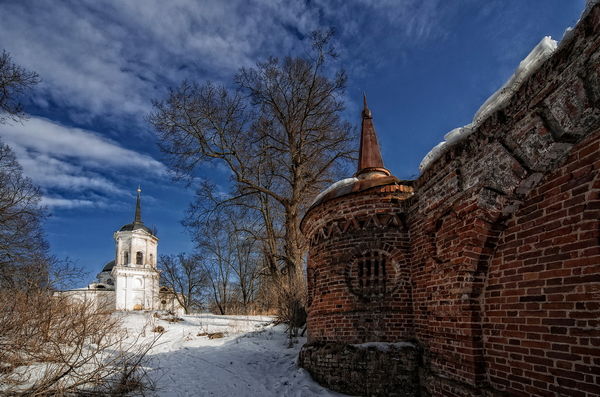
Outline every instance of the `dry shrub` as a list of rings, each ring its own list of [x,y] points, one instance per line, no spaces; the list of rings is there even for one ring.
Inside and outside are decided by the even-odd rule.
[[[149,379],[144,375],[143,364],[147,353],[157,340],[157,336],[144,343],[137,337],[129,337],[121,326],[119,318],[108,313],[100,311],[90,302],[74,302],[64,297],[53,297],[50,292],[42,290],[31,291],[2,290],[0,296],[0,395],[117,395],[134,391],[142,392],[149,384]]]
[[[163,333],[165,332],[165,328],[162,326],[156,326],[153,328],[153,332],[158,333]]]
[[[290,346],[292,343],[292,338],[298,336],[299,330],[305,326],[307,316],[305,303],[306,301],[306,294],[305,281],[302,276],[290,277],[283,275],[271,281],[269,285],[269,293],[275,303],[275,312],[276,323],[283,323],[287,325],[287,330],[290,341]]]

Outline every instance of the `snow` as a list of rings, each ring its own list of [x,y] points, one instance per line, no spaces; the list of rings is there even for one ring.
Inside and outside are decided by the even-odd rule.
[[[349,185],[351,185],[357,182],[359,178],[353,177],[349,178],[346,178],[341,180],[334,183],[324,190],[318,194],[311,204],[311,206],[315,205],[317,203],[326,195],[332,191],[333,191],[339,188],[345,187]]]
[[[360,349],[365,349],[374,348],[381,351],[388,351],[394,348],[411,347],[415,347],[414,343],[408,342],[397,342],[393,343],[381,342],[366,342],[368,343],[355,344],[351,345]]]
[[[522,60],[514,73],[503,86],[489,97],[477,111],[471,123],[465,126],[453,129],[444,136],[444,141],[436,145],[423,159],[419,167],[421,172],[425,171],[428,167],[444,153],[448,148],[464,139],[477,129],[479,125],[495,112],[505,107],[513,96],[518,90],[524,81],[542,65],[556,50],[558,43],[549,36],[546,36],[535,46],[525,59]]]
[[[324,388],[313,381],[308,373],[296,365],[300,347],[306,342],[305,338],[298,338],[293,348],[289,348],[284,326],[272,326],[270,317],[252,316],[222,316],[207,314],[182,316],[183,322],[170,323],[164,320],[155,318],[149,313],[132,313],[122,314],[124,324],[133,335],[145,329],[147,339],[153,338],[151,329],[160,324],[166,330],[155,347],[149,353],[148,373],[156,385],[157,390],[148,394],[156,396],[311,396],[344,396]],[[211,340],[198,333],[225,332],[225,338]]]

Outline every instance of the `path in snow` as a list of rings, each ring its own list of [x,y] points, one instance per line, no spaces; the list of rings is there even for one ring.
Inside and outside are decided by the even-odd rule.
[[[174,323],[154,319],[147,313],[130,313],[124,317],[126,326],[133,331],[140,331],[149,320],[164,327],[166,331],[151,352],[150,357],[149,374],[156,383],[155,396],[313,396],[344,396],[341,394],[332,392],[315,383],[306,371],[297,367],[296,363],[299,349],[306,339],[301,337],[293,348],[287,348],[287,341],[283,327],[269,325],[270,318],[257,316],[218,316],[209,314],[184,316],[184,322]],[[196,336],[202,332],[227,332],[226,338],[209,340],[206,336]]]

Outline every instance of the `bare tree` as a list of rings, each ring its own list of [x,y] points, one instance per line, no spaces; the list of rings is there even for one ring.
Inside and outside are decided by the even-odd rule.
[[[241,302],[244,312],[247,313],[256,296],[260,272],[260,262],[261,258],[256,250],[256,241],[249,237],[239,230],[235,230],[230,236],[229,243],[229,248],[234,251],[233,260],[231,264],[241,297]]]
[[[189,314],[193,307],[200,307],[201,301],[200,300],[202,289],[206,287],[209,279],[202,262],[202,258],[197,255],[187,255],[182,253],[176,256],[172,255],[164,255],[160,257],[158,265],[161,272],[161,279],[163,283],[173,291],[178,302],[184,309],[186,314]]]
[[[303,270],[303,257],[305,243],[299,227],[302,213],[319,190],[338,175],[340,165],[354,154],[351,143],[354,135],[350,126],[341,116],[344,109],[343,100],[346,78],[344,71],[331,72],[326,60],[331,59],[330,34],[314,33],[313,52],[306,57],[277,59],[272,58],[252,68],[242,68],[236,76],[232,89],[210,83],[200,84],[185,82],[171,93],[166,100],[155,102],[150,121],[158,132],[160,148],[167,154],[172,166],[182,175],[193,176],[198,166],[206,161],[217,161],[226,166],[231,173],[231,194],[219,203],[251,203],[263,217],[264,251],[273,270],[273,277],[287,285],[288,293],[297,306],[304,289]]]
[[[220,219],[214,219],[209,222],[206,222],[203,229],[203,235],[197,237],[196,241],[198,248],[203,255],[204,259],[203,265],[209,280],[213,301],[220,314],[228,314],[234,291],[232,287],[232,262],[234,253],[229,248],[228,240],[229,238],[227,231]]]
[[[40,204],[41,194],[38,188],[32,183],[30,179],[23,176],[22,169],[10,147],[0,142],[0,288],[22,287],[29,285],[41,286],[47,278],[49,261],[48,248],[40,222],[45,218],[45,213]]]
[[[283,222],[285,236],[283,255],[279,258],[291,273],[301,272],[304,244],[299,228],[301,211],[332,176],[336,165],[353,154],[350,144],[352,137],[350,125],[342,120],[341,113],[344,109],[342,97],[347,77],[339,71],[331,78],[327,78],[325,65],[328,52],[328,36],[315,34],[314,53],[310,58],[286,58],[282,61],[272,58],[254,68],[242,68],[235,78],[235,90],[208,83],[201,85],[185,82],[164,101],[155,101],[155,112],[149,118],[158,132],[161,149],[167,154],[174,168],[182,173],[193,173],[197,166],[205,161],[218,160],[231,171],[235,199],[263,194],[282,208]]]
[[[16,121],[26,116],[23,110],[23,105],[19,100],[21,96],[33,86],[39,82],[39,77],[35,72],[31,72],[13,63],[9,54],[4,49],[0,55],[0,124],[10,120]]]

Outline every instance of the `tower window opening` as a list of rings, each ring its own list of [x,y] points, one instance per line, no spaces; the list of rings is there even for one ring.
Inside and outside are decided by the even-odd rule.
[[[383,252],[377,251],[371,251],[356,259],[356,263],[357,289],[359,294],[366,298],[373,298],[382,297],[386,292],[386,256]]]
[[[124,263],[122,264],[127,265],[129,264],[129,252],[127,251],[125,251],[123,257]]]
[[[136,254],[136,265],[142,265],[143,263],[143,253],[140,251],[139,250]]]

